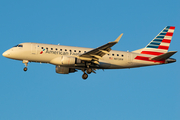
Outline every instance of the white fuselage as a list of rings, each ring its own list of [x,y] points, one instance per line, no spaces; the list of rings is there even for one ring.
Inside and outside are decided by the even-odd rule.
[[[63,56],[70,56],[77,57],[77,56],[86,52],[92,50],[92,48],[74,47],[70,46],[54,45],[50,44],[32,43],[21,43],[22,46],[18,47],[14,47],[10,49],[3,53],[3,57],[4,56],[8,58],[19,60],[26,60],[32,62],[50,63],[52,64],[54,64],[50,62],[55,58]],[[95,66],[91,68],[104,69],[116,69],[129,68],[145,66],[160,64],[162,63],[157,62],[153,62],[138,60],[135,59],[136,56],[141,55],[138,53],[132,52],[116,51],[112,50],[109,52],[110,53],[103,56],[103,57],[99,59],[99,63],[98,67]],[[82,66],[72,65],[68,67],[79,68],[84,67]],[[151,55],[148,56],[151,57]]]

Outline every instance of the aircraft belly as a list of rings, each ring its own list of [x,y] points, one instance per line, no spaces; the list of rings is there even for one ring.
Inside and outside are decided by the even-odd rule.
[[[109,63],[104,62],[100,62],[100,66],[98,67],[105,69],[107,69],[111,67],[111,64]]]
[[[112,60],[109,60],[105,61],[100,61],[100,68],[105,69],[119,69],[124,68],[125,64],[125,63],[121,61],[120,63],[120,61]]]

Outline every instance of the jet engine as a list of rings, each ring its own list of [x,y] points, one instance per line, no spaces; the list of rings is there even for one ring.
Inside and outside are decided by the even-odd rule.
[[[81,60],[71,56],[62,56],[61,59],[61,65],[72,65],[76,64],[81,63]]]
[[[75,71],[78,71],[73,68],[64,67],[56,66],[56,73],[63,74],[67,74],[77,72]]]
[[[76,58],[77,57],[69,56],[60,56],[62,57],[58,57],[51,60],[50,63],[56,65],[70,66],[71,66],[75,64],[82,63],[82,61],[81,60]]]

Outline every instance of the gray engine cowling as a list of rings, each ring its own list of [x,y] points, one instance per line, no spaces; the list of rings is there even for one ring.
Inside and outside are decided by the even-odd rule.
[[[73,68],[64,67],[56,66],[56,73],[63,74],[67,74],[77,72],[75,71],[78,71]]]
[[[51,64],[58,65],[70,66],[83,62],[81,60],[76,58],[77,57],[69,56],[63,56],[55,58],[50,61]]]
[[[81,63],[81,60],[77,59],[76,57],[68,56],[62,56],[61,59],[61,65],[72,65],[76,64]]]

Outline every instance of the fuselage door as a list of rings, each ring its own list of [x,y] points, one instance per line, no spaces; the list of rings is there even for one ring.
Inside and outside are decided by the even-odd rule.
[[[128,57],[127,55],[128,59],[128,63],[131,64],[132,62],[132,53],[131,52],[127,52]]]
[[[31,46],[31,53],[33,54],[37,54],[37,44],[32,43]]]

